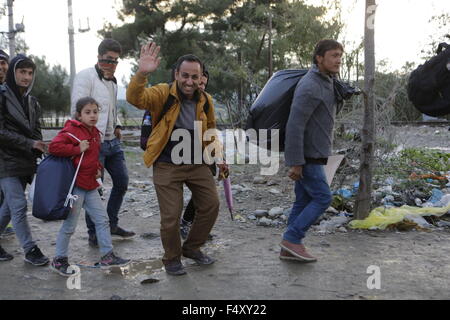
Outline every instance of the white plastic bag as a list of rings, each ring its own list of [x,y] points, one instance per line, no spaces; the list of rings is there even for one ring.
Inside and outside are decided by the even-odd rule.
[[[32,203],[33,203],[34,195],[35,185],[36,175],[34,175],[28,192],[28,200]]]

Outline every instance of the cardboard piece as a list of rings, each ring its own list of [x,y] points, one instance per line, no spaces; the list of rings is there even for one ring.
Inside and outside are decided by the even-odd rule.
[[[337,170],[341,163],[344,158],[344,155],[333,155],[328,158],[327,166],[326,164],[325,168],[325,172],[328,184],[331,185],[331,183]]]

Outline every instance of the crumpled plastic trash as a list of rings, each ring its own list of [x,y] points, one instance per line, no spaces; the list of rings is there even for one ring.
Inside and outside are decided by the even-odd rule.
[[[379,207],[372,210],[367,218],[363,220],[354,220],[349,223],[349,226],[354,229],[359,229],[382,230],[386,229],[389,225],[398,223],[404,220],[407,215],[410,217],[413,216],[441,216],[445,214],[450,211],[450,205],[443,207],[433,207],[419,208],[405,205],[398,208],[391,208]]]
[[[340,189],[333,193],[341,196],[344,198],[348,198],[352,197],[353,193],[351,190],[345,189]]]
[[[322,220],[320,224],[321,225],[315,226],[315,228],[314,229],[320,233],[323,233],[332,232],[348,222],[351,219],[345,216],[335,216],[328,220]]]
[[[442,191],[438,189],[434,188],[433,190],[432,188],[432,195],[428,201],[434,204],[438,203],[442,198],[444,195]]]

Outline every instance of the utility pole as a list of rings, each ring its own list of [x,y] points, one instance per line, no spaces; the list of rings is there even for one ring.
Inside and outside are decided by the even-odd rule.
[[[269,5],[268,30],[268,37],[269,35],[268,42],[268,59],[269,71],[268,78],[271,78],[273,73],[273,63],[272,44],[272,16],[271,5],[269,1]]]
[[[74,80],[76,73],[74,43],[74,34],[75,34],[73,22],[72,0],[68,0],[68,13],[69,25],[68,30],[69,38],[70,60],[70,88],[72,88]]]
[[[10,57],[14,57],[15,55],[16,47],[15,38],[15,34],[16,32],[14,28],[13,9],[13,1],[15,0],[7,0],[8,12],[9,30],[8,35],[9,47]]]

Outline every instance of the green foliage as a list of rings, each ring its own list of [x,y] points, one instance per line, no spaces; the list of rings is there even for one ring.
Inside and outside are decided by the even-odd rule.
[[[339,15],[324,19],[329,10],[324,6],[309,6],[302,1],[236,0],[197,0],[193,1],[123,0],[123,8],[118,14],[124,22],[127,18],[134,17],[134,21],[125,23],[121,26],[106,25],[99,34],[112,37],[122,43],[125,55],[137,59],[141,44],[153,38],[161,47],[162,62],[159,71],[151,76],[151,82],[165,82],[172,66],[180,55],[192,53],[200,57],[207,65],[211,79],[208,89],[220,103],[228,103],[236,114],[241,115],[246,112],[268,79],[269,32],[272,36],[272,54],[274,71],[291,67],[310,67],[314,45],[322,38],[337,38],[342,27]],[[269,17],[272,17],[272,30],[269,30]],[[339,0],[334,6],[339,8]]]
[[[44,115],[65,115],[69,113],[70,109],[70,89],[68,83],[69,77],[65,69],[64,69],[59,65],[51,66],[45,62],[45,57],[35,57],[31,56],[36,65],[36,80],[33,88],[32,93],[38,100],[42,107]]]
[[[422,149],[411,148],[402,150],[399,156],[400,161],[404,162],[405,166],[413,168],[420,168],[426,172],[445,172],[450,171],[450,154],[442,151],[430,149]]]
[[[395,177],[399,179],[409,179],[412,173],[417,175],[428,174],[438,174],[441,172],[446,172],[450,171],[450,154],[439,150],[430,149],[407,148],[395,155],[386,155],[385,159],[381,161],[379,166],[376,169],[375,175],[391,177]]]

